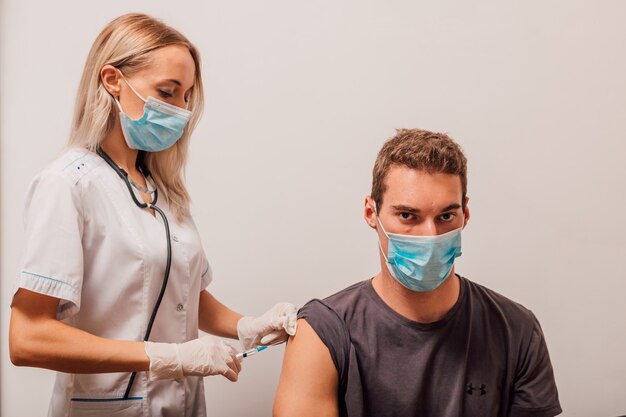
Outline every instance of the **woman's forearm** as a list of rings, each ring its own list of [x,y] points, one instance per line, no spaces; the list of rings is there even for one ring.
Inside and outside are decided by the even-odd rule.
[[[237,323],[242,315],[230,309],[221,303],[206,290],[200,292],[199,313],[199,329],[208,333],[222,337],[226,337],[234,339],[238,339],[237,330]]]
[[[68,325],[54,318],[58,299],[38,294],[21,289],[14,297],[9,332],[9,344],[11,360],[16,366],[28,366],[45,368],[68,373],[99,373],[133,371],[144,371],[149,369],[149,359],[145,352],[143,342],[123,341],[101,338]]]

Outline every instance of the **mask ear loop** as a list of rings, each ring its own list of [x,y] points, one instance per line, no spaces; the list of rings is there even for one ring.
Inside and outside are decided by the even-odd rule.
[[[384,227],[378,215],[376,202],[374,201],[373,200],[374,206],[374,210],[376,218],[377,221],[386,237],[389,239],[389,236]],[[387,256],[383,250],[381,243],[379,238],[378,243],[379,249],[385,260],[388,264],[389,261]]]
[[[115,102],[120,112],[124,113],[124,112],[119,101],[118,102],[118,98],[115,96],[113,96]]]
[[[140,94],[136,91],[134,87],[130,84],[122,73],[118,68],[117,70],[121,77],[124,81],[137,96],[145,103],[147,100]]]
[[[134,88],[127,80],[120,70],[116,68],[117,71],[121,77],[124,81],[137,97],[141,99],[145,104],[147,100],[142,96],[142,95],[137,92]],[[115,102],[118,108],[121,113],[125,113],[119,101],[117,96],[113,96]]]

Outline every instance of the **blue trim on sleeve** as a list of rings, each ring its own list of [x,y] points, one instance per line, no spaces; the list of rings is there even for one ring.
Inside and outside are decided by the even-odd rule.
[[[33,273],[27,271],[23,271],[20,273],[30,275],[36,277],[46,279],[63,284],[68,286],[74,289],[76,288],[73,284],[60,280],[53,278]]]

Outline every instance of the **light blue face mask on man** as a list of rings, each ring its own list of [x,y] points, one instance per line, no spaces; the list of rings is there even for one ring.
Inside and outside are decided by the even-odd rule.
[[[129,147],[133,149],[151,152],[156,152],[164,150],[174,145],[178,139],[182,136],[184,129],[192,115],[191,111],[176,106],[157,99],[151,96],[146,99],[138,93],[120,71],[120,74],[126,83],[131,89],[144,103],[144,112],[141,118],[135,120],[130,118],[123,110],[117,98],[114,98],[120,111],[120,118],[123,135]]]
[[[388,239],[388,250],[386,256],[379,242],[379,247],[385,259],[390,274],[403,286],[413,291],[432,291],[441,285],[451,272],[455,259],[461,255],[461,235],[462,227],[441,235],[433,236],[421,236],[387,233],[376,213],[377,220]]]

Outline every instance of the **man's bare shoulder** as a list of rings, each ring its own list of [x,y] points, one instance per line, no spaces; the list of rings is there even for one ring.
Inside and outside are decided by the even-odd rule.
[[[273,417],[284,417],[296,415],[302,417],[312,416],[323,417],[338,417],[337,393],[338,381],[338,375],[330,354],[329,350],[305,319],[299,319],[296,335],[291,337],[287,344],[279,383],[275,399],[273,413]]]
[[[305,319],[298,319],[298,325],[296,335],[290,337],[286,348],[284,360],[291,359],[296,359],[290,365],[297,369],[301,369],[305,367],[309,367],[314,363],[325,368],[330,367],[336,378],[336,370],[333,364],[328,348],[322,341],[315,331]],[[299,360],[303,357],[306,357],[306,360]]]

